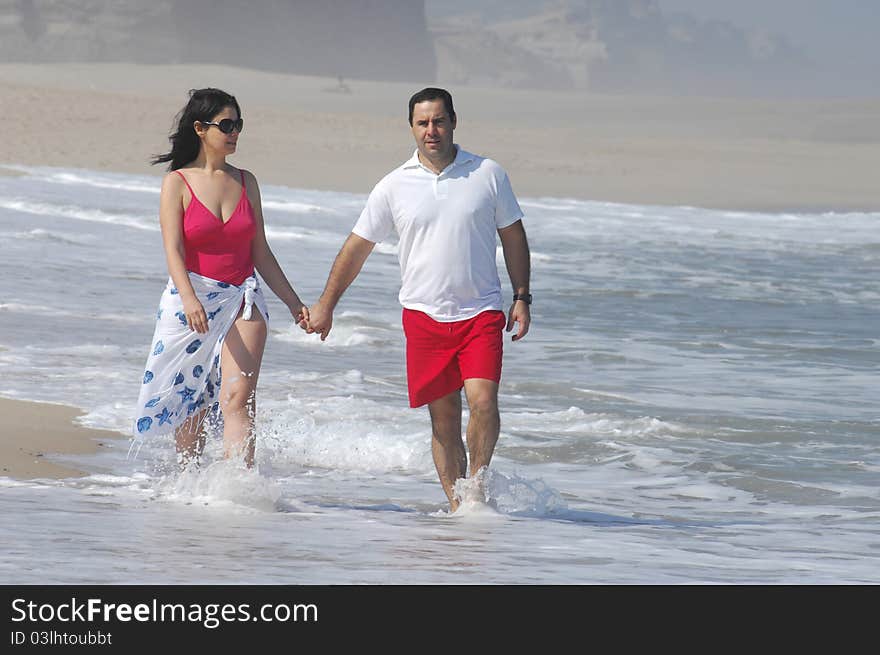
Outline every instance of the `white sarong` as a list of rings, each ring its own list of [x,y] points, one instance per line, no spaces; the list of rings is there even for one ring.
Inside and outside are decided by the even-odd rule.
[[[170,278],[161,298],[150,353],[147,359],[138,401],[132,432],[136,438],[171,433],[188,418],[203,409],[216,409],[219,403],[219,392],[221,380],[220,357],[223,340],[234,322],[244,301],[242,318],[250,321],[254,304],[268,322],[268,314],[265,301],[255,273],[239,286],[209,278],[190,272],[189,277],[196,294],[207,315],[209,328],[207,333],[199,334],[189,328],[178,291]]]

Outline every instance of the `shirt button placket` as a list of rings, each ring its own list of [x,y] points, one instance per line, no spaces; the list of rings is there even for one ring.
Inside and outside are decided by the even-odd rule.
[[[442,174],[436,177],[434,183],[435,199],[446,199],[448,196],[448,179]]]

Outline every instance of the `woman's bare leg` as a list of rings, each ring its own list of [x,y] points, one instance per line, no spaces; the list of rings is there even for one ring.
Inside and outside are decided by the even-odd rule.
[[[201,457],[205,444],[205,435],[203,423],[207,410],[203,410],[186,419],[175,431],[175,437],[178,462],[184,469],[193,462],[197,463]]]
[[[254,423],[256,410],[256,388],[267,335],[267,325],[257,307],[253,306],[251,320],[244,320],[240,313],[224,339],[221,354],[221,371],[220,406],[224,421],[224,454],[226,458],[242,457],[248,467],[253,466],[255,445]]]

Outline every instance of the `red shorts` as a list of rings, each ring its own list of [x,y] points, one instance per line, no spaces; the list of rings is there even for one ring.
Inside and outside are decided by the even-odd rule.
[[[404,308],[402,320],[406,339],[407,372],[410,406],[418,407],[431,402],[462,388],[465,379],[482,378],[499,383],[501,378],[503,333],[506,323],[505,315],[501,311],[493,310],[485,311],[470,319],[453,322],[439,322],[422,312]]]

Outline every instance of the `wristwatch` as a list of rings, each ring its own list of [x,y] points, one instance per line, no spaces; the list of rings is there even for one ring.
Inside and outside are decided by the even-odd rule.
[[[524,301],[527,305],[531,305],[532,301],[532,294],[516,294],[516,292],[513,296],[514,301],[520,300]]]

